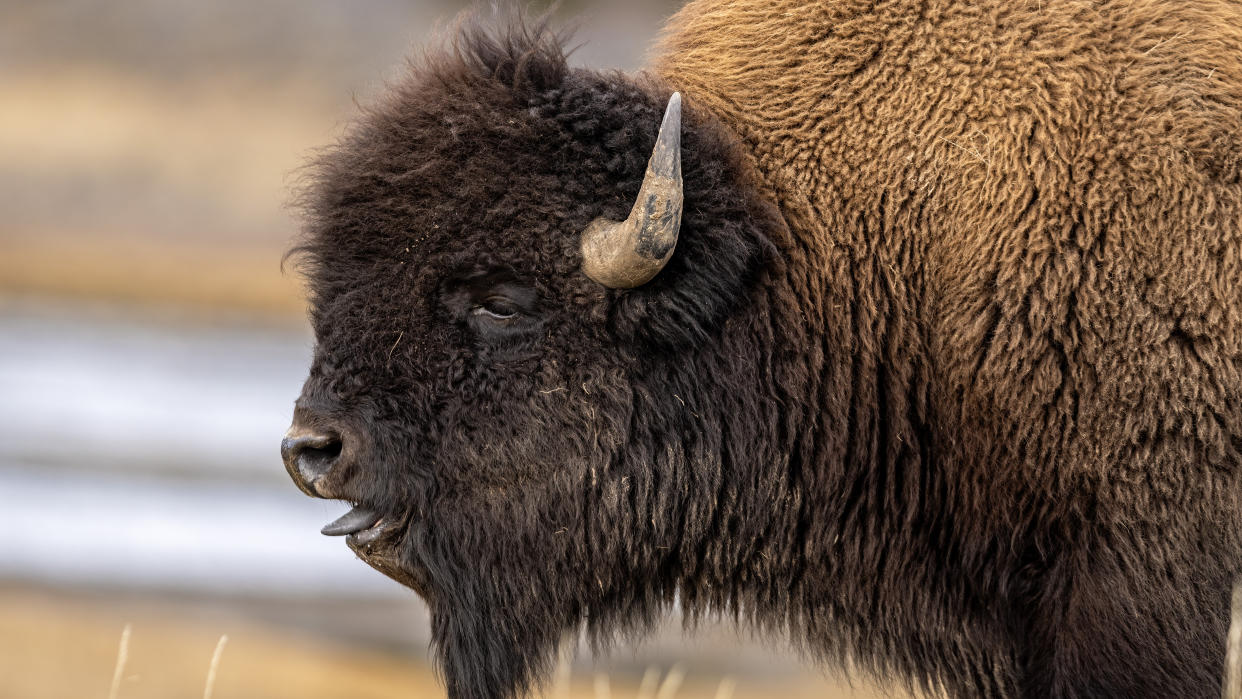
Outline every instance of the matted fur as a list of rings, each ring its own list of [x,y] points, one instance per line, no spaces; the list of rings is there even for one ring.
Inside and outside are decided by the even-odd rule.
[[[1242,14],[1230,2],[1015,0],[892,2],[693,1],[672,20],[651,74],[632,76],[568,68],[557,37],[514,23],[494,34],[466,27],[452,48],[428,55],[318,165],[308,200],[305,247],[317,347],[299,418],[345,435],[345,450],[330,478],[331,490],[407,523],[395,540],[360,555],[427,598],[450,697],[515,697],[544,676],[559,638],[585,625],[598,641],[647,628],[677,597],[689,618],[719,611],[790,640],[819,658],[957,697],[1202,697],[1218,692],[1230,585],[1242,567]],[[677,253],[653,282],[633,291],[606,290],[580,274],[579,234],[596,216],[623,217],[634,200],[668,94],[683,91],[685,211]],[[474,313],[490,291],[505,288],[536,299],[502,325]]]

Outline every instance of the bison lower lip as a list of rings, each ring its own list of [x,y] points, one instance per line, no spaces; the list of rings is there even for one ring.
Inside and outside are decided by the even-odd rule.
[[[360,506],[355,507],[336,520],[323,527],[320,533],[330,536],[354,535],[360,532],[366,533],[372,530],[378,530],[378,525],[382,520],[381,514],[371,509]]]
[[[370,544],[381,536],[388,529],[385,525],[385,520],[380,519],[372,526],[364,530],[350,534],[347,538],[347,543],[356,546],[362,546]]]

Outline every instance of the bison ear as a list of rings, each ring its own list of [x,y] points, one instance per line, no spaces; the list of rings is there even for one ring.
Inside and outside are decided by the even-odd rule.
[[[683,187],[681,163],[681,96],[674,91],[668,102],[657,139],[636,202],[627,218],[620,222],[601,217],[590,224],[581,236],[582,270],[590,278],[606,287],[628,289],[644,285],[663,269],[671,257],[678,239],[683,207]]]
[[[784,259],[771,237],[787,238],[785,223],[775,206],[759,199],[751,189],[731,189],[727,183],[715,182],[709,191],[688,193],[692,204],[682,225],[678,253],[656,279],[639,289],[615,296],[610,325],[618,339],[646,346],[649,350],[672,351],[705,345],[724,327],[726,320],[751,302],[756,284],[768,273],[782,274]]]

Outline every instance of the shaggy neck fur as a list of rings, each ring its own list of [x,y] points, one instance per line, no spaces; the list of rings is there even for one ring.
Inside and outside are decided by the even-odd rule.
[[[926,688],[981,686],[996,696],[1012,685],[1010,649],[981,592],[960,576],[962,552],[956,549],[957,490],[936,467],[926,326],[921,316],[927,293],[906,273],[917,255],[906,244],[904,257],[892,257],[876,243],[854,252],[844,245],[818,249],[802,236],[822,229],[791,214],[763,230],[779,246],[781,263],[771,265],[753,285],[743,317],[725,323],[720,336],[694,356],[695,370],[687,371],[679,356],[663,375],[656,361],[645,379],[667,391],[634,410],[652,416],[673,407],[677,413],[649,427],[652,433],[683,436],[663,454],[643,454],[635,474],[661,474],[680,489],[670,494],[661,482],[650,483],[649,513],[635,513],[636,522],[658,517],[635,541],[653,544],[653,558],[664,562],[652,572],[652,598],[667,603],[676,592],[689,619],[721,612],[744,620],[753,628],[843,666],[854,666],[880,678],[905,677]],[[885,228],[884,213],[857,217],[854,222],[871,241],[890,241],[904,232]],[[618,615],[615,606],[601,612],[605,618],[650,620],[656,608],[639,605]],[[661,514],[677,514],[677,520],[659,522]],[[633,591],[633,578],[616,583]],[[641,444],[649,434],[633,435]]]

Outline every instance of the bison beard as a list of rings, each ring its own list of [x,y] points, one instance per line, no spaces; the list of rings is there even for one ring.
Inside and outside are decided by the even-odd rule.
[[[425,58],[318,163],[305,197],[307,236],[297,251],[309,281],[316,354],[283,449],[290,474],[308,494],[352,501],[358,509],[335,527],[360,557],[426,598],[448,691],[456,699],[520,696],[545,677],[559,639],[585,628],[597,644],[648,629],[676,598],[688,620],[719,613],[787,639],[822,660],[958,697],[1208,697],[1218,688],[1230,582],[1242,569],[1242,262],[1242,16],[1225,2],[1085,5],[1067,2],[822,3],[739,1],[690,4],[672,21],[653,74],[634,76],[568,69],[558,36],[515,20],[494,33],[466,25],[449,48]],[[599,272],[592,229],[625,219],[634,207],[673,90],[685,95],[680,150],[684,204],[672,256],[653,276]]]

